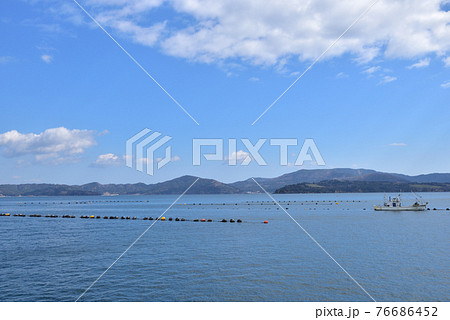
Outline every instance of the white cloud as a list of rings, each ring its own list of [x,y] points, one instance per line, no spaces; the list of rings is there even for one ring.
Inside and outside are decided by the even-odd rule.
[[[257,77],[252,77],[248,79],[250,80],[248,81],[254,82],[258,82],[260,79]]]
[[[304,1],[291,0],[281,1],[267,1],[262,5],[260,0],[148,0],[144,1],[132,0],[86,0],[84,3],[88,11],[96,13],[95,17],[102,24],[130,38],[135,42],[148,46],[160,46],[166,54],[208,63],[232,59],[237,59],[254,64],[278,65],[282,61],[293,57],[303,61],[315,59],[374,1],[342,1],[326,0]],[[450,12],[441,9],[441,0],[381,0],[327,53],[326,58],[348,54],[353,55],[357,62],[366,63],[379,56],[386,58],[405,58],[412,59],[432,53],[442,56],[450,51]],[[166,12],[169,5],[178,15],[157,14],[162,7]]]
[[[381,85],[389,83],[397,80],[397,77],[391,76],[384,76],[380,82],[379,81],[378,85]]]
[[[122,163],[122,159],[118,158],[120,157],[112,153],[109,153],[105,154],[99,155],[95,162],[91,165],[101,167],[116,166]]]
[[[371,75],[375,73],[381,69],[381,67],[379,66],[375,66],[368,68],[362,72],[370,75]]]
[[[447,67],[450,67],[450,56],[443,58],[444,65]]]
[[[95,18],[100,24],[108,26],[125,35],[130,36],[134,42],[149,46],[153,46],[166,28],[166,21],[157,22],[150,26],[145,25],[145,19],[141,19],[140,15],[144,16],[153,9],[154,9],[164,4],[165,0],[91,0],[90,3],[101,9],[99,14]]]
[[[49,55],[41,55],[41,59],[46,63],[48,64],[52,62],[53,61],[53,57]]]
[[[406,146],[406,144],[401,142],[400,143],[396,142],[389,144],[389,146]]]
[[[247,159],[248,162],[251,158],[251,154],[242,150],[238,150],[240,151],[234,152],[233,151],[231,155],[225,157],[225,160],[230,161],[243,161]]]
[[[447,81],[441,84],[442,89],[443,88],[446,89],[450,88],[450,81]]]
[[[408,69],[421,68],[429,66],[430,62],[430,58],[425,58],[423,59],[418,61],[418,62],[411,65],[407,67]]]
[[[94,131],[88,130],[82,130],[76,129],[70,130],[64,127],[60,127],[46,130],[38,134],[32,133],[23,134],[15,130],[10,131],[0,134],[0,146],[3,156],[8,157],[16,157],[28,155],[32,155],[36,161],[52,163],[58,164],[58,163],[75,161],[77,155],[81,154],[89,147],[96,145],[94,137]]]

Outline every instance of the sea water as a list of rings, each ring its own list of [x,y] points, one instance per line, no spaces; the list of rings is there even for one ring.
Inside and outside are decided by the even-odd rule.
[[[11,216],[0,216],[0,301],[74,301],[85,292],[79,301],[371,301],[370,297],[359,287],[358,282],[376,301],[448,301],[450,297],[450,210],[450,193],[423,193],[423,197],[434,210],[422,212],[374,212],[373,205],[383,203],[383,194],[320,194],[274,195],[286,212],[276,205],[265,194],[225,195],[185,195],[164,214],[167,221],[143,220],[144,216],[158,218],[171,204],[178,195],[90,197],[0,197],[0,213],[10,212]],[[136,217],[136,220],[104,220],[103,216]],[[403,195],[405,205],[413,203],[415,197]],[[83,215],[101,216],[102,219],[79,219]],[[87,288],[109,267],[108,271],[86,292]],[[214,222],[193,222],[194,219],[212,219]],[[230,219],[241,219],[243,223],[229,223]],[[128,248],[127,252],[111,267],[112,263]],[[46,218],[45,215],[58,215],[60,218]],[[74,219],[60,217],[66,215],[76,215]],[[177,216],[188,221],[174,221]],[[28,216],[41,213],[41,218]],[[147,230],[134,245],[129,246]],[[354,277],[354,282],[342,269]],[[25,218],[13,214],[27,214]]]

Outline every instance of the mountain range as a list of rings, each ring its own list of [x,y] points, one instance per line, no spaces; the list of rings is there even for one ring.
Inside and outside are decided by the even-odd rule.
[[[306,184],[314,184],[321,183],[326,185],[328,192],[371,192],[363,190],[374,188],[366,186],[377,185],[382,182],[384,187],[395,184],[400,184],[405,188],[413,184],[450,184],[450,173],[436,173],[411,176],[402,174],[379,172],[374,170],[362,169],[338,168],[334,169],[303,169],[272,178],[254,178],[267,192],[316,192],[317,188],[306,187],[282,189],[287,186]],[[133,184],[110,184],[90,183],[82,185],[44,184],[21,184],[17,185],[7,184],[0,185],[0,195],[7,196],[58,196],[69,195],[73,196],[115,194],[125,195],[142,194],[148,195],[155,194],[181,194],[194,182],[197,177],[187,175],[170,180],[154,184],[137,183]],[[226,194],[249,193],[258,193],[262,192],[261,188],[251,179],[226,184],[212,179],[199,178],[189,191],[188,194]],[[443,189],[429,189],[433,191],[446,191]],[[333,181],[341,183],[328,183]],[[360,184],[354,182],[365,182]],[[365,186],[361,190],[361,185]]]

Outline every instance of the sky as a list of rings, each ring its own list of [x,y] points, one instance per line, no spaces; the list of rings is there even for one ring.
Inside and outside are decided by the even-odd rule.
[[[339,168],[362,168],[415,175],[434,172],[450,172],[450,11],[450,0],[333,0],[266,2],[251,0],[76,0],[4,0],[0,4],[0,183],[50,183],[81,184],[96,181],[102,183],[155,183],[188,174],[230,182],[256,177],[272,177],[302,169]],[[171,162],[149,175],[126,166],[126,141],[145,128],[170,136]],[[224,139],[224,155],[222,160],[209,161],[203,158],[200,166],[192,166],[192,142],[193,138]],[[305,139],[313,139],[326,165],[318,166],[314,158],[297,166],[295,162]],[[279,148],[268,143],[275,138],[298,139],[298,145],[288,147],[288,166],[279,165]],[[249,139],[253,145],[262,138],[268,139],[259,151],[268,164],[259,166],[240,139]],[[236,154],[228,154],[229,139],[237,139]],[[164,158],[166,147],[157,150],[155,157]],[[237,157],[237,166],[228,166],[229,157]],[[247,165],[241,164],[248,155],[252,161]],[[203,152],[212,152],[212,147],[204,147]],[[259,116],[282,95],[263,116]]]

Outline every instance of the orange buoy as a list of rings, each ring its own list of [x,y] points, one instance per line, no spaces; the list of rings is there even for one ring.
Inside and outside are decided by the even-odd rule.
[[[265,219],[264,224],[268,224],[268,221],[266,220]]]
[[[201,219],[201,222],[205,222],[206,220],[205,219]]]

